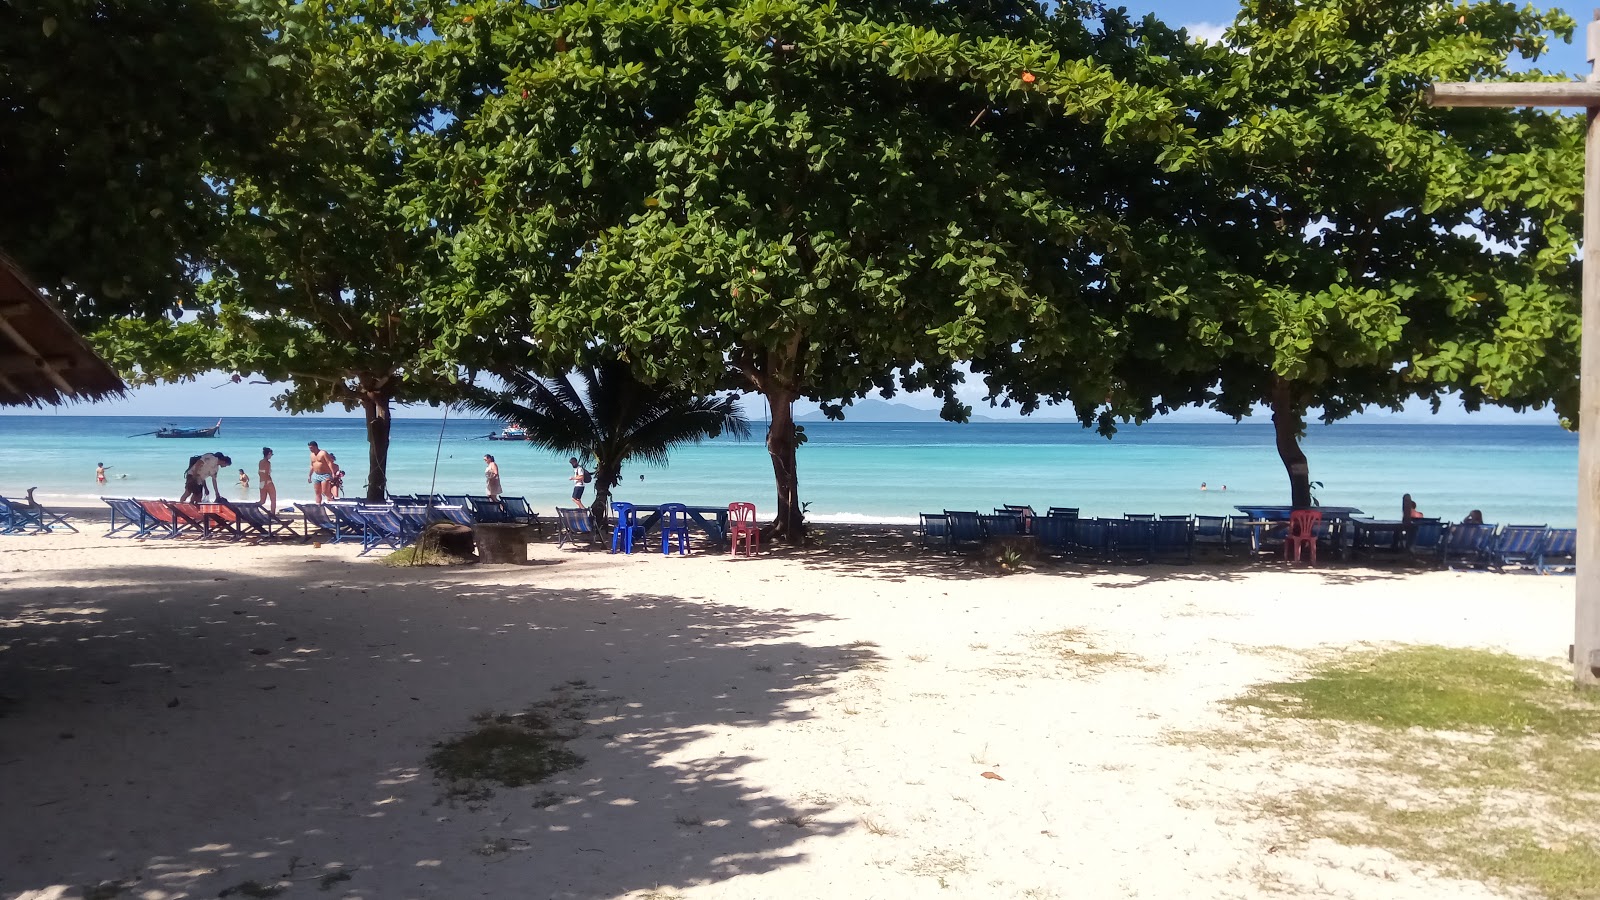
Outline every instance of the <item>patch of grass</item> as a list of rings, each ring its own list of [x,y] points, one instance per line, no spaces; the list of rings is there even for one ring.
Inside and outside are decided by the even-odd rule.
[[[1287,821],[1303,839],[1326,838],[1350,845],[1376,847],[1460,877],[1477,879],[1554,898],[1600,900],[1600,705],[1593,696],[1574,692],[1563,667],[1495,652],[1426,646],[1405,646],[1351,653],[1318,661],[1304,678],[1256,686],[1229,704],[1265,716],[1247,727],[1191,736],[1187,742],[1228,754],[1254,753],[1330,770],[1327,785],[1264,797],[1257,806],[1263,814]]]
[[[864,817],[860,820],[863,827],[870,833],[876,836],[893,836],[895,832],[890,828],[870,817]]]
[[[474,564],[475,559],[451,553],[434,546],[422,547],[418,545],[412,545],[392,552],[380,559],[382,565],[393,567],[422,566],[456,566]]]
[[[1233,703],[1275,715],[1368,724],[1388,728],[1422,728],[1434,730],[1485,730],[1503,733],[1536,733],[1573,736],[1591,735],[1600,729],[1600,708],[1591,697],[1563,689],[1564,677],[1550,665],[1491,651],[1416,646],[1384,651],[1362,651],[1320,668],[1303,680],[1260,685]]]

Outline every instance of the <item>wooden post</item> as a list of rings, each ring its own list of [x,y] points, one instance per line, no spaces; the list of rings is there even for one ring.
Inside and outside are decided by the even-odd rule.
[[[1588,117],[1586,140],[1583,216],[1582,321],[1579,416],[1578,505],[1575,592],[1575,638],[1571,653],[1577,687],[1600,688],[1600,258],[1600,176],[1600,64],[1600,10],[1596,10],[1586,36],[1591,73],[1583,83],[1437,84],[1428,90],[1428,101],[1441,106],[1561,106],[1586,108]]]

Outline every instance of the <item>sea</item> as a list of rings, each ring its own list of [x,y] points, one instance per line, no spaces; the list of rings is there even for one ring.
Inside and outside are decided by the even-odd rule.
[[[1288,504],[1288,484],[1267,423],[1156,423],[1124,428],[1109,440],[1073,423],[880,423],[807,422],[807,441],[798,452],[801,496],[812,522],[915,523],[918,513],[957,509],[988,511],[1003,504],[1079,507],[1083,515],[1162,514],[1232,514],[1236,505]],[[1402,494],[1410,493],[1423,513],[1454,521],[1479,508],[1488,522],[1572,526],[1576,521],[1577,436],[1553,425],[1500,425],[1339,423],[1311,426],[1303,444],[1321,505],[1356,507],[1380,519],[1398,517]],[[364,423],[357,417],[226,418],[216,439],[164,440],[148,434],[165,424],[205,427],[216,420],[173,421],[141,417],[44,415],[0,417],[0,496],[18,496],[31,486],[45,505],[94,506],[102,496],[177,498],[190,455],[217,450],[232,457],[235,471],[221,480],[224,497],[240,499],[236,469],[244,468],[254,485],[261,448],[273,446],[280,505],[308,499],[306,442],[315,440],[338,457],[350,496],[362,493],[367,466]],[[487,441],[502,425],[485,419],[394,419],[389,470],[391,492],[483,493],[483,453],[495,454],[507,494],[526,496],[538,510],[570,502],[567,458],[520,443]],[[614,497],[642,504],[754,502],[763,515],[775,506],[772,470],[758,421],[749,441],[723,438],[674,450],[666,466],[628,463]],[[108,466],[108,485],[96,485],[95,467]]]

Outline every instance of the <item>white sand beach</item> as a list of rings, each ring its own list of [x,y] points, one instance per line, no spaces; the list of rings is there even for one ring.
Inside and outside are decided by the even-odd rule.
[[[1236,713],[1218,702],[1305,666],[1297,650],[1393,641],[1493,648],[1555,660],[1572,639],[1570,578],[1329,568],[1289,571],[1279,564],[1048,568],[1010,576],[976,575],[947,556],[859,552],[845,529],[828,535],[827,550],[746,560],[705,553],[685,559],[532,547],[530,566],[390,569],[344,545],[265,545],[107,540],[90,526],[84,534],[0,538],[0,895],[8,898],[261,896],[383,898],[1224,898],[1297,895],[1398,898],[1514,896],[1370,849],[1290,841],[1260,802],[1325,777],[1306,765],[1261,766],[1172,736],[1222,725]],[[464,797],[434,780],[424,757],[483,711],[514,712],[556,697],[583,711],[570,746],[585,762],[541,784]]]

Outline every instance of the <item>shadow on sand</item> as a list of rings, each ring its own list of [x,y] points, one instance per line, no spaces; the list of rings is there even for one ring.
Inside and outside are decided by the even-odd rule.
[[[146,567],[75,572],[71,588],[13,575],[0,605],[0,777],[9,787],[0,818],[0,896],[116,881],[127,896],[212,897],[281,885],[297,894],[376,898],[502,896],[589,897],[700,883],[775,869],[804,858],[795,843],[851,827],[750,780],[736,730],[806,721],[810,701],[830,693],[838,677],[877,658],[861,646],[815,646],[796,639],[801,628],[826,617],[766,612],[693,599],[530,586],[526,570],[390,569],[321,558],[297,575],[241,575],[218,568]],[[523,709],[581,683],[588,723],[570,746],[587,762],[538,785],[467,801],[450,797],[422,766],[433,743],[467,728],[473,713]]]

